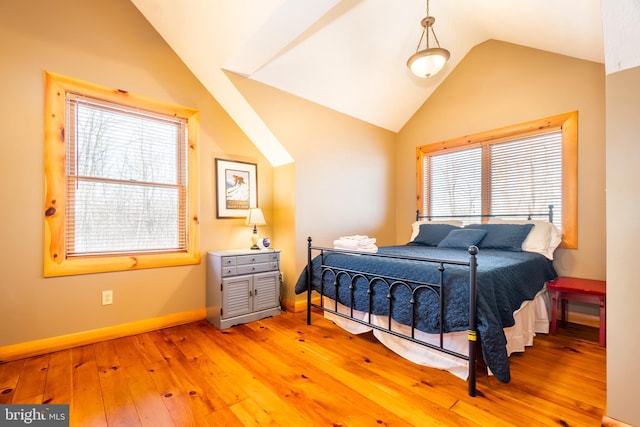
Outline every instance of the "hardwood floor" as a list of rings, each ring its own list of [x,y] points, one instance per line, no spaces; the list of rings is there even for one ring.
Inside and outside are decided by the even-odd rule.
[[[599,426],[605,409],[605,349],[598,346],[597,329],[571,325],[559,329],[557,336],[537,335],[534,346],[524,353],[511,356],[512,381],[506,385],[485,375],[478,377],[478,397],[467,396],[467,383],[448,373],[416,365],[397,356],[379,343],[369,334],[354,337],[315,313],[312,326],[306,326],[304,313],[285,313],[280,316],[221,331],[204,321],[0,364],[0,403],[69,403],[71,426],[232,426],[237,425],[334,426],[413,425],[493,426],[524,425]]]

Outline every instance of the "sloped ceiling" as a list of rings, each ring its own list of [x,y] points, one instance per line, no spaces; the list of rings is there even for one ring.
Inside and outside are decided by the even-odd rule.
[[[601,9],[599,0],[431,0],[429,14],[437,18],[434,27],[440,45],[451,52],[451,59],[440,73],[429,79],[414,78],[406,69],[406,60],[416,49],[421,32],[420,20],[426,15],[426,1],[420,0],[131,0],[274,166],[292,162],[290,156],[225,75],[225,70],[240,74],[385,129],[398,132],[473,46],[491,38],[600,63],[604,62]]]

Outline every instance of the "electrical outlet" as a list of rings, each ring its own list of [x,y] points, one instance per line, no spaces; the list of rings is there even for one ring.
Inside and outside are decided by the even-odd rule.
[[[111,290],[105,290],[103,291],[102,292],[102,305],[109,305],[113,304],[113,291]]]

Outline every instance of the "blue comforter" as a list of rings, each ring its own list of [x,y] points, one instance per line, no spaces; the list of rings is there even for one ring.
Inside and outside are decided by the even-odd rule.
[[[506,383],[511,379],[503,329],[514,325],[513,313],[527,300],[531,300],[543,288],[544,283],[557,277],[551,262],[543,256],[535,253],[482,249],[478,255],[477,284],[477,326],[480,337],[485,362],[499,380]],[[329,252],[324,255],[324,264],[369,273],[373,275],[384,275],[422,282],[439,283],[439,273],[437,266],[418,261]],[[447,265],[444,275],[444,332],[463,331],[469,329],[469,269],[465,266]],[[421,246],[403,245],[378,248],[378,253],[414,257],[460,261],[469,261],[469,254],[466,249],[452,249]],[[428,308],[437,306],[437,294],[426,291],[415,296],[419,314],[415,328],[427,333],[438,333],[439,311]],[[372,313],[389,316],[386,287],[378,285],[373,288],[374,299]],[[368,285],[363,282],[355,285],[354,308],[361,311],[369,311]],[[410,303],[395,303],[392,316],[395,320],[406,325],[411,325]],[[317,256],[313,262],[313,289],[320,290],[320,260]],[[347,285],[339,287],[338,302],[350,306],[349,290]],[[325,279],[324,293],[328,298],[336,299],[332,276]],[[306,268],[297,281],[295,291],[301,293],[307,291]],[[409,298],[409,291],[403,295],[394,295],[395,299]]]

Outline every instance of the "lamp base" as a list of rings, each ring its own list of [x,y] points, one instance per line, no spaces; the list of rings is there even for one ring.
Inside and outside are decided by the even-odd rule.
[[[257,232],[258,231],[254,229],[254,231],[252,235],[251,236],[252,246],[249,248],[252,250],[260,250],[260,248],[257,243],[259,238]]]

